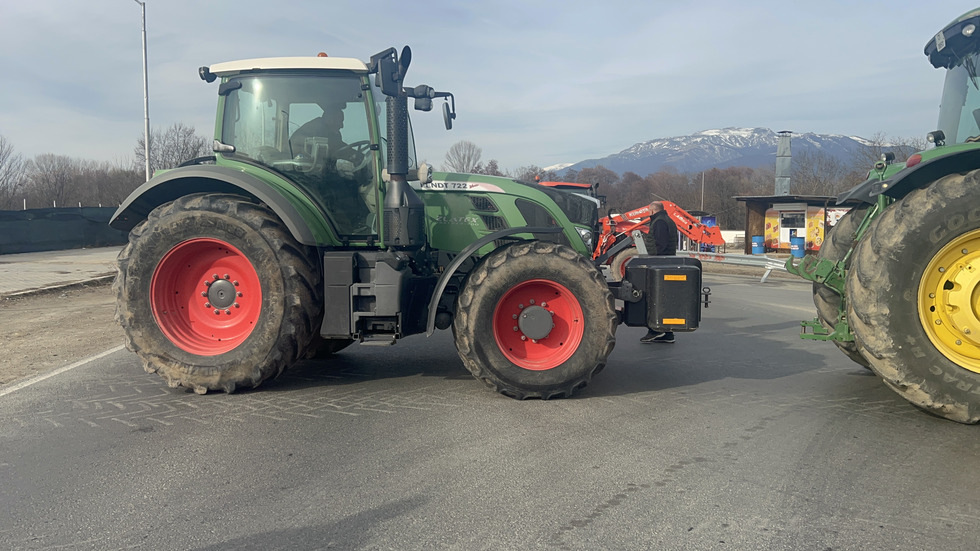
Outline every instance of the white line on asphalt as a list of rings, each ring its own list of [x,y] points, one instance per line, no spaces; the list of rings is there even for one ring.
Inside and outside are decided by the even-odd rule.
[[[76,368],[116,352],[125,348],[124,344],[85,359],[79,361],[73,364],[59,368],[13,385],[7,388],[0,389],[0,397],[17,391],[49,378]]]

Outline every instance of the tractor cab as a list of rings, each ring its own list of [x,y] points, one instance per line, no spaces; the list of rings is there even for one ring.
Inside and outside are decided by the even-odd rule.
[[[229,62],[202,68],[202,79],[221,77],[215,147],[216,164],[240,167],[249,165],[266,170],[253,172],[261,177],[278,176],[287,180],[315,203],[329,221],[337,237],[344,242],[375,242],[379,233],[381,177],[385,162],[387,131],[384,95],[376,102],[368,77],[368,68],[360,60],[324,57],[308,58],[271,58]],[[416,165],[414,143],[409,129],[408,154],[410,168]]]
[[[939,145],[949,145],[980,142],[980,79],[977,68],[980,57],[980,10],[973,10],[952,22],[925,46],[925,53],[934,67],[947,69],[939,116],[938,133],[930,133],[930,140]]]

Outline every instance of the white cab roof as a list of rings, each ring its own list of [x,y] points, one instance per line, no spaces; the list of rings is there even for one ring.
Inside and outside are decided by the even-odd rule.
[[[225,77],[252,70],[289,69],[310,69],[314,70],[331,69],[347,70],[357,72],[367,72],[367,67],[361,60],[350,58],[326,57],[278,57],[274,58],[260,58],[226,62],[214,64],[209,67],[210,72],[220,77]]]

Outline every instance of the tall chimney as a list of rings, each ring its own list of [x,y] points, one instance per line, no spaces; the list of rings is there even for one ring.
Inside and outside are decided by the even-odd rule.
[[[791,131],[780,131],[778,140],[777,149],[775,171],[775,195],[790,195],[791,161]]]

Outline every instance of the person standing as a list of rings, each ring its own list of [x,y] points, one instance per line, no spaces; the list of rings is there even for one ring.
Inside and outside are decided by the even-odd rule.
[[[674,256],[676,252],[678,237],[676,225],[666,212],[662,202],[656,200],[650,204],[651,217],[648,233],[643,236],[648,254],[660,256]],[[639,340],[643,343],[672,343],[676,341],[673,332],[658,332],[648,329],[648,333]]]

